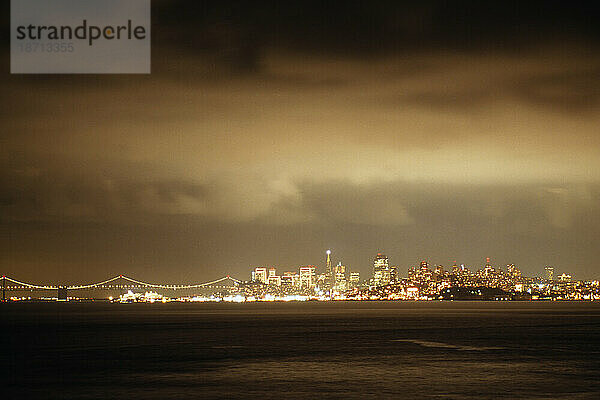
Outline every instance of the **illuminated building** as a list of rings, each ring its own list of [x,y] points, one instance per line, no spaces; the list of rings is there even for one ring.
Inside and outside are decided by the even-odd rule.
[[[491,266],[489,257],[487,257],[486,260],[486,264],[484,270],[484,275],[487,276],[488,276],[494,273],[495,271],[493,267]]]
[[[351,287],[358,287],[360,282],[360,273],[358,272],[351,272],[349,278],[349,283]]]
[[[418,299],[419,297],[419,288],[417,287],[407,287],[405,291],[406,298],[411,299]]]
[[[411,281],[415,280],[417,273],[416,268],[413,266],[412,266],[408,268],[408,279]]]
[[[274,275],[268,277],[267,282],[269,285],[280,286],[281,286],[281,277],[276,275]]]
[[[508,264],[507,267],[507,271],[510,277],[514,279],[517,279],[521,277],[521,271],[513,264]]]
[[[298,273],[292,272],[285,272],[281,277],[281,286],[287,289],[295,288],[296,287],[300,285],[299,277]]]
[[[273,267],[269,269],[269,275],[268,273],[267,283],[270,285],[281,286],[281,277],[276,274],[276,268]]]
[[[314,266],[311,265],[307,266],[303,266],[299,268],[299,272],[300,286],[301,288],[305,288],[311,289],[315,287],[316,283],[316,270]]]
[[[415,269],[413,273],[413,277],[417,278],[416,279],[422,283],[428,282],[432,280],[432,272],[429,267],[429,263],[425,260],[424,260],[420,263],[420,267],[418,271]]]
[[[335,280],[334,289],[341,292],[347,290],[348,287],[346,277],[346,269],[344,265],[343,266],[341,262],[339,262],[335,268]]]
[[[381,253],[378,253],[374,260],[373,269],[373,286],[383,286],[389,284],[391,279],[389,265],[387,256]]]
[[[457,263],[455,260],[452,267],[452,273],[456,275],[460,273],[461,269],[457,264]]]
[[[524,290],[524,285],[519,283],[520,284],[515,284],[515,291],[518,292],[523,292]]]
[[[561,282],[571,282],[572,278],[572,276],[568,274],[564,273],[558,277],[558,280]]]
[[[398,281],[398,267],[396,266],[391,266],[390,269],[390,284],[396,284]]]
[[[325,289],[325,290],[329,288],[329,284],[327,275],[324,273],[320,274],[317,274],[316,277],[316,286],[320,289]]]
[[[267,268],[263,267],[256,267],[252,273],[252,281],[264,283],[267,283]]]
[[[553,281],[554,279],[554,267],[550,266],[546,266],[544,269],[545,276],[544,276],[546,280]]]
[[[335,283],[335,273],[332,266],[331,255],[331,250],[327,250],[326,253],[326,261],[324,281],[324,287],[329,288],[331,288]]]

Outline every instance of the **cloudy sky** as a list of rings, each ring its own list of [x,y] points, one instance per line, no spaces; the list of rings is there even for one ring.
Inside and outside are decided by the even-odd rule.
[[[540,275],[546,264],[584,279],[600,277],[599,257],[600,221],[600,33],[596,11],[578,2],[516,2],[424,1],[410,5],[364,2],[199,2],[153,1],[152,75],[10,76],[8,57],[8,4],[4,4],[0,104],[0,271],[25,280],[72,282],[99,279],[121,273],[149,281],[202,281],[228,274],[247,280],[251,266],[267,265],[289,270],[311,263],[322,267],[326,248],[350,269],[369,275],[375,253],[385,252],[402,273],[425,258],[433,264],[451,265],[454,260],[478,269],[489,256],[498,267],[512,262],[529,275]]]

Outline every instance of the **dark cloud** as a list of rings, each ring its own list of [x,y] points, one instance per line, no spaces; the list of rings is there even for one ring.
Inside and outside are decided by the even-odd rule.
[[[251,2],[190,2],[179,0],[155,2],[153,10],[155,23],[159,28],[157,38],[167,37],[170,43],[177,43],[198,51],[212,48],[237,50],[240,55],[258,47],[269,46],[346,54],[360,54],[395,51],[407,49],[433,49],[448,48],[465,49],[470,51],[494,48],[516,49],[529,43],[555,36],[580,36],[592,41],[598,40],[600,33],[594,18],[599,13],[594,4],[580,1],[565,3],[561,1],[509,1],[481,2],[470,0],[447,1],[431,0],[412,3],[389,1],[365,2],[361,1],[331,2],[314,1],[296,2],[261,1]]]
[[[109,221],[115,223],[145,223],[149,215],[193,214],[204,214],[204,203],[208,194],[206,186],[179,180],[157,180],[141,178],[142,171],[130,170],[131,176],[127,178],[113,174],[108,171],[91,171],[87,169],[64,169],[55,165],[38,167],[31,164],[16,164],[5,163],[0,176],[0,219],[7,223],[15,224],[28,221],[65,222],[88,222]]]
[[[399,97],[396,102],[412,104],[436,110],[442,110],[459,111],[476,108],[489,103],[493,98],[493,93],[488,90],[477,89],[473,90],[469,90],[449,92],[429,92],[415,93]]]
[[[522,79],[515,83],[514,91],[528,101],[563,112],[592,112],[597,111],[600,100],[600,65],[592,69],[586,69],[579,71],[563,71],[556,73],[541,75],[531,76],[526,79]]]

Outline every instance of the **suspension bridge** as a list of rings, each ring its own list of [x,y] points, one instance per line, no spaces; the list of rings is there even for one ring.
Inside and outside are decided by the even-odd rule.
[[[120,290],[143,289],[156,289],[179,290],[203,288],[214,288],[231,289],[243,282],[228,275],[212,281],[202,283],[190,284],[175,284],[153,283],[145,282],[128,277],[124,275],[120,275],[98,282],[86,284],[64,285],[57,285],[37,284],[21,281],[5,276],[1,276],[2,284],[2,301],[6,301],[6,291],[40,290],[55,291],[58,293],[58,299],[67,299],[67,291],[86,290]]]

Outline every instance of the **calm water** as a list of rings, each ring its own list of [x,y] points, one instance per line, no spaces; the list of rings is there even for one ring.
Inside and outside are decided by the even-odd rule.
[[[332,398],[376,399],[380,398],[433,399],[600,399],[600,303],[515,303],[439,302],[411,303],[348,302],[341,303],[231,304],[0,304],[3,374],[2,398],[29,399],[90,399],[279,398],[305,399]]]

